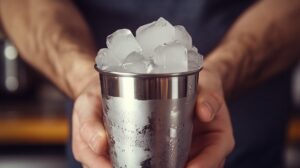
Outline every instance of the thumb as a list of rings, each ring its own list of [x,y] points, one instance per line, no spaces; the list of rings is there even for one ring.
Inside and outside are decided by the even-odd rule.
[[[207,92],[200,93],[198,96],[196,104],[196,113],[200,121],[204,122],[208,122],[212,121],[221,108],[224,102],[224,101],[223,97],[221,93],[217,93],[209,92],[205,91]]]
[[[106,134],[104,127],[101,121],[101,111],[100,98],[96,95],[88,94],[84,94],[79,97],[76,101],[74,109],[74,112],[77,114],[79,122],[79,130],[81,137],[83,140],[92,150],[93,151],[98,154],[105,154],[107,145]]]

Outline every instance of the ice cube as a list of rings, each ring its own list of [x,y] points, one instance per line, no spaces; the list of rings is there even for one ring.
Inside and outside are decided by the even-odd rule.
[[[168,21],[163,18],[159,18],[156,22],[153,22],[149,24],[139,27],[136,32],[136,38],[139,43],[143,49],[143,52],[146,57],[152,57],[154,52],[153,52],[156,47],[162,45],[169,43],[173,41],[175,37],[175,29]]]
[[[143,51],[142,50],[141,46],[138,43],[133,35],[130,30],[126,29],[119,29],[112,34],[107,37],[107,41],[106,42],[107,46],[113,55],[117,58],[122,62],[130,53],[134,51],[139,52]]]
[[[177,43],[172,43],[164,46],[157,47],[155,50],[154,63],[160,67],[162,73],[166,73],[181,72],[187,71],[188,69],[187,49],[181,44]]]
[[[139,33],[140,35],[140,31],[141,32],[148,28],[152,26],[157,22],[155,21],[150,23],[149,23],[141,26],[137,28],[139,29],[136,30],[136,35],[137,37]]]
[[[124,61],[122,65],[125,71],[135,73],[150,73],[152,71],[153,67],[153,63],[149,60],[144,57],[141,53],[137,52],[131,52]]]
[[[99,68],[111,71],[141,73],[169,73],[182,72],[197,69],[202,65],[203,60],[202,56],[198,53],[198,49],[192,45],[192,38],[184,27],[180,25],[173,27],[168,21],[163,18],[160,18],[156,21],[139,27],[136,32],[136,39],[129,29],[121,29],[116,31],[107,37],[107,48],[100,50],[96,59],[97,65]]]
[[[98,53],[96,57],[96,61],[97,67],[104,70],[105,69],[106,69],[111,66],[118,66],[122,63],[110,52],[110,50],[106,48],[103,48],[99,50]]]
[[[195,52],[198,53],[198,51],[197,47],[193,46],[191,47],[193,48],[189,49]]]
[[[176,25],[178,26],[175,26],[175,41],[184,45],[188,50],[192,48],[192,39],[191,37],[184,27],[180,25]]]
[[[193,50],[189,50],[188,53],[188,62],[189,70],[195,70],[200,68],[198,67],[201,67],[203,63],[203,56],[201,55],[197,52]]]

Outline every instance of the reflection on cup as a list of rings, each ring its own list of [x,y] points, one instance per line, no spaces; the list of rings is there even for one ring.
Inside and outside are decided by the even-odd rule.
[[[199,70],[187,72],[168,74],[138,74],[104,71],[96,68],[100,74],[101,89],[103,100],[103,118],[108,137],[110,148],[110,156],[114,167],[119,168],[148,168],[152,167],[157,168],[183,168],[187,160],[192,138],[193,120],[193,112],[197,91],[197,86]]]

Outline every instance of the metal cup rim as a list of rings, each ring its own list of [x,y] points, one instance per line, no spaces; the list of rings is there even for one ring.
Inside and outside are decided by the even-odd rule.
[[[113,71],[103,70],[97,67],[97,64],[94,65],[95,70],[99,72],[101,74],[112,76],[125,77],[132,77],[147,78],[151,78],[168,77],[173,77],[186,76],[200,72],[203,68],[203,66],[200,67],[194,70],[192,70],[184,72],[166,73],[153,73],[149,74],[143,73],[137,73],[123,72],[119,72]]]

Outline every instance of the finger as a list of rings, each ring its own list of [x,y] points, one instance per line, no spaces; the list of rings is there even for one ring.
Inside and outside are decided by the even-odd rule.
[[[203,149],[199,155],[195,157],[192,161],[190,161],[187,167],[188,168],[219,168],[222,163],[224,159],[228,154],[228,150],[225,145],[221,142],[221,139],[217,140],[219,141],[216,141],[212,144],[210,144]],[[224,139],[222,139],[224,143]]]
[[[196,113],[200,121],[205,122],[209,122],[213,120],[215,116],[218,112],[224,103],[224,101],[221,94],[220,94],[216,92],[215,93],[213,92],[206,91],[202,93],[200,92],[197,99],[196,106]]]
[[[102,123],[101,112],[100,99],[97,95],[91,94],[86,94],[81,96],[76,100],[76,102],[74,108],[74,113],[78,116],[79,128],[77,128],[81,131],[79,132],[83,141],[90,147],[92,151],[98,154],[106,154],[107,150],[107,144],[106,133],[104,127]]]
[[[218,168],[223,168],[225,164],[225,160],[223,160],[219,166]]]
[[[108,159],[103,156],[99,155],[97,155],[91,151],[89,147],[87,146],[85,149],[87,150],[81,150],[81,158],[80,162],[86,165],[86,167],[91,168],[110,168],[112,167]]]
[[[219,168],[222,163],[229,153],[233,150],[234,146],[234,139],[232,131],[227,107],[225,105],[221,107],[220,112],[216,117],[214,121],[209,123],[202,123],[196,120],[195,121],[195,125],[199,132],[193,136],[193,140],[192,147],[190,153],[190,157],[194,158],[188,163],[188,168]],[[222,125],[220,128],[220,123]]]
[[[99,155],[93,152],[90,148],[82,139],[79,132],[79,120],[77,114],[75,114],[73,115],[73,119],[72,146],[73,152],[76,160],[82,163],[84,168],[110,168],[112,167],[110,163],[106,157],[102,155]]]

